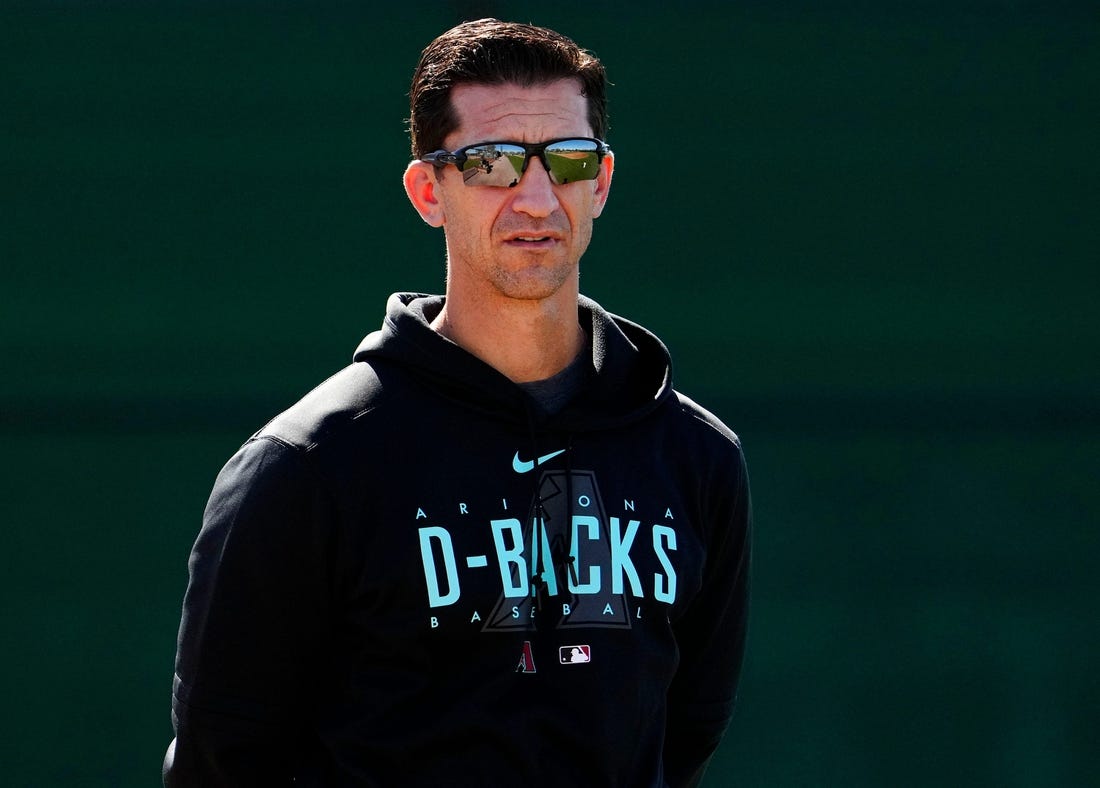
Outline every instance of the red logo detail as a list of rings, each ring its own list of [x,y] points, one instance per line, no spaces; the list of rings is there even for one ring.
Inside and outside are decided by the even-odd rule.
[[[562,664],[576,664],[587,663],[591,661],[591,649],[589,645],[560,646],[559,653],[559,659]]]
[[[524,641],[522,655],[516,667],[516,673],[535,673],[536,669],[533,657],[533,653],[530,641]]]

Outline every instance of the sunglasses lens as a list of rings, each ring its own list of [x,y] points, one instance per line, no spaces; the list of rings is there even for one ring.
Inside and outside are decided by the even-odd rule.
[[[456,157],[461,163],[455,162],[462,174],[464,184],[470,186],[512,187],[517,185],[523,174],[528,152],[521,144],[492,142],[473,145],[456,152],[457,156],[448,155],[453,162]],[[537,156],[540,149],[551,180],[554,184],[561,185],[579,181],[597,179],[600,170],[601,146],[597,141],[586,139],[569,139],[557,141],[545,146],[535,146],[531,156]]]
[[[561,185],[577,181],[597,179],[599,172],[599,155],[597,142],[579,139],[556,142],[548,146],[545,151],[546,160],[549,166],[551,179],[556,184]]]
[[[522,174],[525,152],[521,146],[508,144],[497,143],[473,146],[464,149],[465,160],[461,167],[464,184],[470,186],[498,186],[507,187],[516,185]]]

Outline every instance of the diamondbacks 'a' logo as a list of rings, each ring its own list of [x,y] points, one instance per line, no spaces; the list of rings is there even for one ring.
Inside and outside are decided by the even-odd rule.
[[[564,629],[580,627],[631,628],[625,595],[613,591],[607,583],[592,593],[572,594],[568,592],[568,576],[563,568],[555,566],[554,552],[567,553],[564,547],[571,539],[566,529],[572,527],[571,516],[576,511],[567,498],[570,489],[579,510],[591,513],[594,522],[607,523],[605,509],[594,474],[590,471],[573,471],[571,481],[565,471],[546,471],[538,482],[543,511],[541,534],[535,534],[533,509],[524,526],[523,543],[531,547],[532,560],[544,574],[557,573],[554,579],[561,600],[568,604],[570,613],[559,617],[555,629]],[[533,629],[533,609],[537,601],[530,595],[520,600],[502,593],[482,630],[489,633]],[[612,549],[609,534],[604,530],[598,539],[585,542],[587,563],[609,566],[613,564]],[[530,578],[518,576],[522,566],[516,562],[510,566],[512,587],[529,586]],[[546,541],[538,545],[535,540],[539,535]]]
[[[515,668],[515,672],[520,673],[535,673],[536,670],[531,643],[530,641],[524,641],[523,648],[520,658]]]

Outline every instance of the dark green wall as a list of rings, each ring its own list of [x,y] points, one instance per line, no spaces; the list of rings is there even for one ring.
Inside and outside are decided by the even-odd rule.
[[[662,334],[675,354],[678,386],[722,415],[745,439],[758,518],[754,613],[741,704],[708,784],[713,786],[1082,785],[1096,774],[1097,637],[1100,411],[1100,320],[1096,317],[1100,171],[1100,17],[1091,3],[778,2],[764,3],[440,3],[366,11],[360,4],[8,2],[0,10],[0,386],[3,653],[0,753],[5,785],[154,785],[167,741],[174,641],[189,549],[215,472],[238,444],[269,417],[348,359],[359,338],[378,324],[389,291],[440,290],[443,240],[416,217],[401,191],[407,83],[421,46],[463,14],[503,16],[557,27],[600,55],[610,68],[615,189],[584,265],[583,290]]]

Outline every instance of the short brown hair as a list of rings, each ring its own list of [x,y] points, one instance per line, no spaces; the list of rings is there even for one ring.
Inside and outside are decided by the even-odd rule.
[[[493,18],[462,23],[440,35],[423,50],[411,83],[409,128],[413,156],[417,158],[442,147],[444,138],[458,126],[458,120],[450,101],[450,89],[459,84],[499,84],[510,82],[528,86],[568,78],[579,79],[582,94],[587,98],[589,123],[595,136],[604,140],[608,127],[605,67],[593,54],[580,48],[570,38],[551,30],[527,24],[503,22]]]

